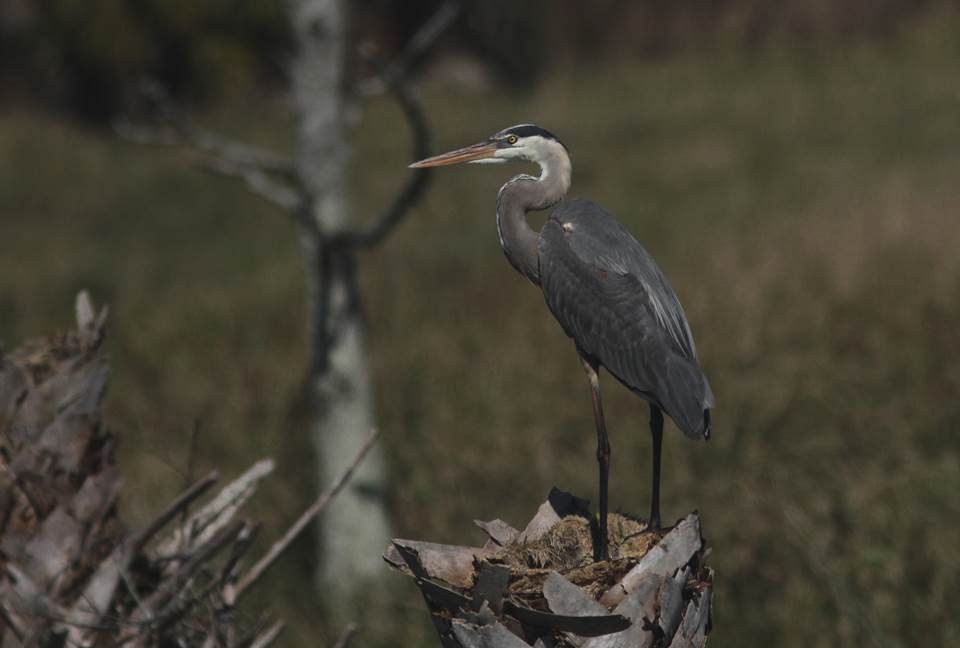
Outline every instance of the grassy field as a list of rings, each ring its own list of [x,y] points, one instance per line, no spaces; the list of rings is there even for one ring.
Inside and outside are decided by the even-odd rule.
[[[528,96],[462,95],[428,85],[424,90],[440,149],[472,142],[511,123],[532,120],[559,133],[574,155],[573,195],[593,198],[619,216],[661,263],[684,303],[717,398],[714,440],[697,446],[670,429],[664,455],[664,510],[668,520],[699,508],[717,572],[714,646],[955,645],[960,642],[960,497],[960,82],[960,29],[947,21],[884,47],[677,59],[562,71]],[[192,427],[199,421],[198,471],[217,466],[232,475],[262,455],[274,455],[284,467],[257,504],[270,540],[309,499],[296,458],[308,444],[285,421],[303,366],[303,288],[295,229],[287,221],[231,181],[204,175],[185,152],[133,146],[48,116],[14,108],[0,112],[0,338],[8,345],[68,324],[73,294],[83,286],[112,307],[110,425],[122,433],[128,516],[142,521],[182,485]],[[361,259],[379,410],[395,490],[392,504],[400,534],[451,542],[478,541],[469,521],[499,517],[520,525],[554,485],[594,498],[594,433],[588,394],[575,354],[534,288],[515,275],[498,248],[492,210],[505,168],[467,167],[440,172],[429,196],[389,242]],[[404,176],[408,148],[397,109],[384,99],[368,106],[356,139],[355,208],[359,219],[375,212]],[[649,489],[646,405],[607,378],[606,404],[613,445],[611,505],[645,514]],[[339,624],[317,626],[303,556],[292,556],[269,580],[260,601],[292,622],[287,645],[315,645],[336,635]],[[288,136],[289,114],[280,99],[246,98],[210,111],[208,122],[263,143],[282,146]],[[367,645],[435,645],[416,593],[400,583],[388,617],[363,619]]]

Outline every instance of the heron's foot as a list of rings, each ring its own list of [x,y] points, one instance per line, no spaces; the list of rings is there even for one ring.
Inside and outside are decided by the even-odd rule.
[[[644,530],[648,531],[659,532],[663,530],[662,524],[659,516],[652,516],[648,521],[647,528]]]

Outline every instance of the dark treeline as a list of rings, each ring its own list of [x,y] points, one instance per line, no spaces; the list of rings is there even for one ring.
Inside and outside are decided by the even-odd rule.
[[[134,109],[144,80],[158,81],[179,100],[202,102],[233,87],[284,82],[284,64],[291,46],[282,3],[251,0],[5,0],[0,6],[0,94],[38,99],[87,118],[106,119],[122,110]],[[732,49],[755,51],[771,45],[808,46],[840,41],[891,37],[931,12],[957,6],[956,0],[767,0],[592,0],[466,2],[458,25],[447,35],[445,49],[462,49],[486,62],[499,79],[514,86],[535,80],[557,63],[587,58],[594,62],[612,57],[660,56],[689,50]],[[443,0],[356,0],[351,4],[354,42],[370,44],[372,50],[387,58]]]

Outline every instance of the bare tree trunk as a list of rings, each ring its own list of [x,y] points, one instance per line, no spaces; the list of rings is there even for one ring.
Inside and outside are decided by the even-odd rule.
[[[317,451],[319,483],[327,483],[341,466],[359,451],[374,424],[373,402],[360,297],[355,274],[354,250],[329,244],[330,239],[345,229],[350,220],[347,174],[349,151],[343,120],[344,88],[343,70],[347,27],[344,0],[290,0],[289,7],[299,49],[293,65],[292,85],[297,119],[296,171],[305,199],[304,208],[313,227],[304,227],[302,235],[308,270],[308,309],[311,361],[306,386],[314,413],[310,431]],[[327,601],[343,600],[365,577],[380,569],[379,552],[392,535],[382,496],[385,480],[383,455],[378,446],[360,468],[353,483],[325,513],[320,534],[319,582],[331,595]]]
[[[300,228],[305,263],[309,345],[309,362],[303,390],[291,410],[297,430],[306,426],[316,449],[318,484],[328,484],[335,472],[359,452],[374,425],[372,390],[367,358],[361,297],[356,278],[356,252],[379,245],[409,212],[427,187],[428,170],[413,170],[381,213],[358,226],[351,223],[347,176],[349,150],[343,117],[345,97],[344,63],[347,33],[345,0],[288,0],[289,17],[299,49],[291,70],[292,93],[297,120],[295,160],[191,125],[162,92],[151,97],[164,124],[159,128],[119,120],[114,127],[121,136],[140,143],[189,146],[204,154],[207,170],[243,180],[249,191],[286,212]],[[379,447],[374,447],[349,487],[326,512],[319,537],[317,581],[329,603],[347,602],[380,567],[378,553],[391,534],[383,496],[385,490],[384,459]],[[412,160],[430,155],[429,130],[424,112],[406,82],[412,66],[453,22],[461,10],[458,0],[447,0],[420,28],[391,63],[352,89],[356,98],[390,91],[402,109],[412,136]]]

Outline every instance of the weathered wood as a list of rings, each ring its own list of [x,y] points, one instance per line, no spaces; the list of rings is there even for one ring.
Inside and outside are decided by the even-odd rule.
[[[605,605],[610,606],[615,605],[636,588],[647,574],[653,574],[662,578],[674,574],[676,570],[689,563],[696,553],[703,548],[698,515],[691,513],[665,536],[623,579],[604,593],[600,600]]]
[[[586,615],[562,615],[543,612],[508,601],[503,605],[505,612],[525,625],[537,628],[562,632],[568,632],[584,637],[589,637],[605,635],[623,630],[630,626],[630,620],[618,611],[612,614],[605,610],[602,614],[594,616]]]
[[[464,648],[529,648],[529,644],[523,641],[498,622],[491,625],[477,627],[462,621],[456,620],[453,623],[453,632],[460,645]]]
[[[618,633],[592,639],[583,644],[583,648],[645,648],[652,645],[655,638],[653,633],[647,629],[645,621],[656,619],[656,597],[661,581],[656,574],[647,574],[635,587],[613,610],[617,613],[626,616],[631,622],[630,628]]]
[[[488,522],[478,520],[474,520],[474,524],[483,530],[489,536],[489,541],[499,546],[504,546],[514,541],[519,536],[520,532],[502,520],[496,519]]]
[[[253,645],[265,646],[274,641],[283,625],[275,625],[261,634],[237,627],[245,617],[231,613],[237,598],[289,546],[290,540],[344,487],[363,456],[357,456],[331,490],[327,490],[275,546],[240,580],[243,560],[253,541],[256,525],[240,518],[241,511],[273,466],[270,460],[260,461],[187,516],[187,509],[218,481],[215,472],[189,487],[140,531],[128,534],[117,513],[121,485],[114,459],[114,438],[100,425],[100,408],[108,370],[100,349],[105,329],[105,309],[97,313],[85,294],[77,300],[77,331],[30,343],[0,358],[0,433],[6,440],[4,453],[0,453],[0,617],[0,648],[41,645],[100,646],[216,645],[230,648]],[[180,523],[162,539],[157,538],[161,531],[179,517]]]
[[[469,587],[473,581],[474,569],[474,561],[494,554],[493,550],[471,547],[466,547],[408,540],[395,539],[385,555],[387,562],[395,566],[402,563],[410,564],[404,559],[398,560],[398,552],[405,549],[415,553],[427,576],[440,579],[460,587]]]
[[[530,542],[540,539],[544,534],[564,517],[577,514],[586,516],[588,509],[588,501],[578,498],[567,492],[553,488],[549,494],[547,499],[539,508],[536,514],[525,527],[518,537],[518,542]]]
[[[503,606],[503,598],[508,585],[511,572],[509,568],[503,565],[498,565],[483,561],[478,570],[475,584],[472,591],[473,599],[472,609],[478,612],[485,606],[496,615],[501,614]]]
[[[220,491],[214,498],[193,514],[164,541],[157,546],[156,553],[161,556],[174,556],[205,544],[232,522],[235,516],[245,505],[255,493],[260,482],[274,470],[274,463],[269,458],[259,461]],[[174,565],[177,560],[171,560],[169,564]]]
[[[307,508],[278,541],[273,544],[264,556],[259,559],[239,581],[235,587],[236,597],[241,597],[260,577],[305,529],[342,491],[349,482],[354,473],[375,445],[379,437],[379,431],[375,430],[369,436],[352,461],[343,471],[330,487],[321,493],[313,503]]]

